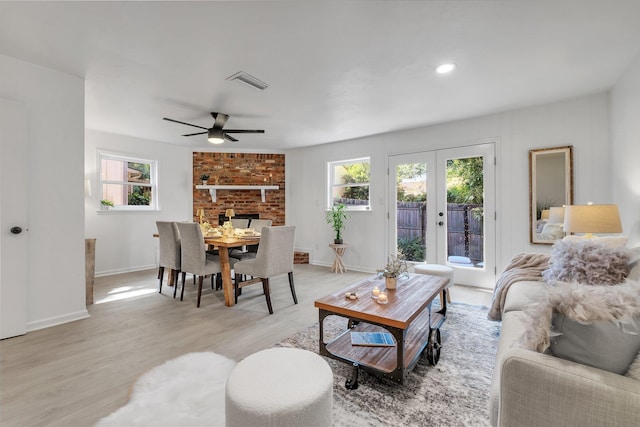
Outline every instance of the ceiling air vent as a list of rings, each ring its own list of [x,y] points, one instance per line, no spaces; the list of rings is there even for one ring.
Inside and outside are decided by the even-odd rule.
[[[226,80],[233,81],[238,81],[247,85],[253,88],[261,91],[267,88],[268,84],[262,81],[257,78],[246,73],[241,71],[227,78]]]

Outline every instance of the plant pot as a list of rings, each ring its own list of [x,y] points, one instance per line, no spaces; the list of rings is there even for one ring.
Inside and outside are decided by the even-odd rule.
[[[391,290],[395,290],[397,286],[397,278],[395,277],[385,277],[385,285],[386,289]]]
[[[203,180],[202,183],[202,185],[207,185],[207,180]]]
[[[343,244],[343,239],[334,239],[334,244]]]

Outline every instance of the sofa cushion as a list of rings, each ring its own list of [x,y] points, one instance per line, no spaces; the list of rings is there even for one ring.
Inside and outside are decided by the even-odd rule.
[[[523,310],[528,304],[541,301],[546,298],[548,286],[546,282],[538,281],[520,281],[512,284],[507,293],[503,309],[503,313],[514,311]]]
[[[598,238],[581,240],[562,240],[555,243],[552,248],[548,268],[541,275],[547,281],[568,281],[591,285],[615,285],[623,282],[629,273],[629,250],[624,247],[611,248],[608,244],[600,243]]]
[[[560,313],[554,313],[551,330],[552,335],[550,345],[551,355],[622,375],[626,373],[640,350],[640,316],[620,321],[595,321],[584,324],[571,319]]]

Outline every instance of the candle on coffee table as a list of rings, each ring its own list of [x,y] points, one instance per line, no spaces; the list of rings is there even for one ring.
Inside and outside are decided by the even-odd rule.
[[[372,295],[374,298],[378,298],[380,293],[380,289],[376,286],[375,286],[372,291]]]
[[[384,292],[379,292],[378,299],[378,301],[382,303],[387,302],[387,294]]]

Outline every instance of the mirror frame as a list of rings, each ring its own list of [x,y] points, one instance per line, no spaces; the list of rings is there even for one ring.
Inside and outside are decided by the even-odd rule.
[[[538,205],[537,207],[538,179],[537,169],[539,156],[557,153],[564,153],[564,184],[565,192],[564,201],[559,205],[569,205],[573,204],[573,146],[562,146],[560,147],[554,147],[529,150],[529,191],[530,195],[529,224],[530,243],[535,244],[554,244],[558,239],[554,240],[542,239],[537,238]]]

